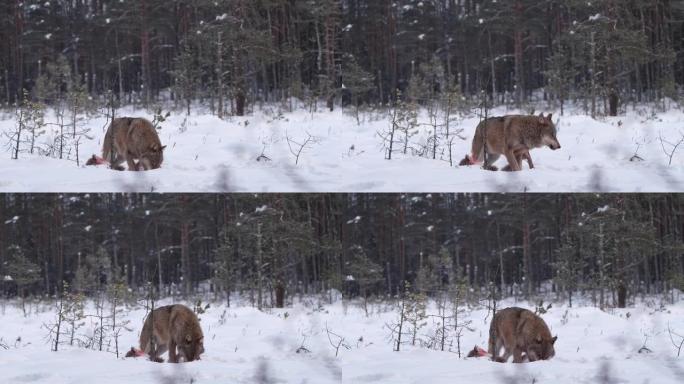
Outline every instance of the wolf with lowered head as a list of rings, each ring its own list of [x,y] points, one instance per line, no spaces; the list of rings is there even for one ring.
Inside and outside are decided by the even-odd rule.
[[[547,360],[553,358],[555,354],[554,345],[558,336],[552,337],[548,327],[542,318],[527,309],[512,307],[497,311],[491,322],[488,348],[493,360],[499,362],[507,362],[512,354],[514,363],[523,363],[525,356],[530,363],[539,360]]]
[[[106,162],[110,163],[113,169],[124,170],[121,164],[127,162],[128,170],[148,170],[160,168],[163,161],[163,152],[166,146],[162,146],[158,135],[152,123],[145,119],[141,118],[134,118],[125,117],[114,119],[107,130],[103,144],[102,157]]]
[[[182,361],[189,362],[200,359],[200,355],[204,352],[203,341],[203,333],[197,317],[193,311],[184,305],[176,304],[154,309],[146,318],[140,337],[140,350],[147,354],[152,361],[163,362],[160,356],[168,350],[170,363],[177,363]],[[128,353],[135,357],[135,350]]]

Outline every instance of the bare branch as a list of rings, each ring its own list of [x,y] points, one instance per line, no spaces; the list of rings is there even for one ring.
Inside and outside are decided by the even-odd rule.
[[[296,160],[295,164],[297,165],[300,157],[304,149],[311,143],[317,142],[316,138],[307,132],[307,136],[306,140],[302,143],[297,142],[291,139],[286,130],[286,138],[290,152],[294,155]],[[298,148],[294,149],[292,146],[293,142]]]
[[[328,339],[331,345],[335,350],[335,357],[338,357],[340,347],[347,349],[347,350],[351,349],[351,346],[345,342],[345,338],[329,330],[328,326],[326,321],[325,327]],[[337,340],[333,342],[333,337],[337,338]]]
[[[668,322],[668,331],[670,339],[673,345],[677,351],[677,357],[680,357],[681,352],[683,347],[684,347],[684,336],[682,336],[678,334],[673,331]],[[674,339],[679,337],[679,340]]]
[[[669,160],[668,166],[672,165],[673,158],[676,153],[678,149],[684,142],[684,134],[680,133],[681,137],[679,141],[675,144],[664,140],[662,136],[662,132],[659,133],[659,138],[663,152],[668,156]],[[666,144],[672,148],[669,152],[666,148]]]

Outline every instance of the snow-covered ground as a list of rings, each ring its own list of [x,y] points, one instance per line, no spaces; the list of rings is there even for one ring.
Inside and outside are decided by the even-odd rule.
[[[262,312],[247,306],[228,307],[215,303],[201,316],[206,352],[200,361],[182,364],[158,364],[141,359],[117,359],[114,354],[64,346],[57,352],[51,352],[41,325],[50,322],[54,315],[46,305],[25,318],[17,305],[5,302],[0,303],[0,339],[9,349],[0,348],[0,383],[161,383],[388,383],[395,384],[412,383],[449,384],[466,382],[485,383],[659,383],[681,383],[684,378],[684,355],[678,357],[669,337],[668,327],[684,335],[684,300],[675,305],[661,306],[657,300],[641,302],[634,308],[604,312],[592,307],[569,308],[556,304],[543,316],[554,334],[558,336],[555,359],[525,364],[498,364],[483,358],[459,358],[455,352],[443,352],[419,347],[403,346],[401,352],[394,352],[388,340],[386,324],[396,320],[396,315],[388,304],[371,305],[368,317],[359,306],[339,301],[333,304],[318,303],[313,299],[290,308]],[[468,315],[473,331],[465,331],[462,340],[463,349],[470,349],[474,345],[486,346],[489,326],[486,309],[475,309]],[[134,309],[125,317],[130,320],[131,331],[124,331],[121,337],[122,349],[136,345],[144,314],[143,309]],[[336,358],[325,328],[344,338],[348,348],[341,347]],[[431,319],[421,333],[425,335],[435,330]],[[517,305],[530,308],[526,303],[507,300],[503,306]],[[92,331],[91,320],[78,332],[86,334]],[[652,353],[638,353],[645,345]],[[300,346],[310,351],[297,353]],[[334,344],[340,339],[330,336]]]
[[[490,172],[474,167],[451,167],[444,157],[436,160],[398,153],[388,162],[378,133],[388,130],[389,119],[386,113],[364,114],[360,126],[350,113],[341,111],[309,113],[302,106],[294,112],[278,113],[276,107],[266,108],[248,117],[221,120],[207,113],[194,112],[188,117],[177,111],[164,123],[160,136],[167,148],[162,169],[142,173],[113,171],[103,167],[78,167],[74,161],[22,154],[19,160],[12,160],[3,132],[14,130],[15,120],[10,113],[0,117],[0,136],[4,140],[0,154],[0,192],[106,192],[110,191],[221,192],[225,191],[274,192],[438,192],[461,191],[560,192],[605,191],[654,192],[679,191],[684,190],[684,146],[680,146],[671,159],[664,152],[660,137],[666,141],[665,148],[669,152],[684,134],[684,112],[673,105],[668,112],[654,114],[646,107],[632,109],[624,116],[595,120],[576,110],[560,118],[558,136],[563,148],[555,152],[545,148],[531,151],[537,169],[516,173]],[[81,142],[80,153],[83,159],[100,152],[106,120],[101,116],[86,122],[94,139]],[[470,142],[479,117],[473,114],[458,123],[466,140],[457,140],[452,144],[455,164],[470,150]],[[411,138],[414,148],[426,143],[428,128],[421,128],[421,132]],[[304,143],[310,134],[311,140],[300,154],[298,165],[290,147],[296,152],[300,148],[294,143],[288,144],[287,136],[295,143]],[[128,109],[119,111],[119,115],[152,117],[148,111]],[[492,115],[520,113],[500,107],[492,111]],[[52,137],[47,133],[40,141],[49,141]],[[256,161],[262,154],[271,160]],[[640,159],[630,162],[636,152]],[[506,165],[502,157],[498,165]]]

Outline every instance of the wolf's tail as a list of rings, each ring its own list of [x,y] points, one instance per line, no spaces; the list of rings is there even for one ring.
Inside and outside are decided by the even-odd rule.
[[[110,126],[105,135],[103,143],[102,152],[102,158],[109,163],[113,163],[113,154],[114,150],[113,145],[113,128],[114,127]]]
[[[481,164],[484,160],[484,139],[483,134],[486,125],[486,121],[481,121],[478,125],[474,134],[472,144],[471,154],[467,156],[472,165]]]

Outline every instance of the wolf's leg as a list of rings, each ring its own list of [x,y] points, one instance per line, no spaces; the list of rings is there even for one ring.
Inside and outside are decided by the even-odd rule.
[[[506,342],[506,341],[502,335],[501,340],[502,341],[497,342],[497,346],[498,350],[499,350],[503,349],[503,353],[502,355],[497,357],[496,361],[500,363],[507,363],[511,356],[511,352],[512,350],[510,347],[510,343]]]
[[[523,148],[518,150],[514,151],[516,160],[522,171],[522,163],[523,159],[527,160],[530,169],[533,169],[534,167],[531,157],[529,153],[529,150]],[[512,169],[510,165],[508,165],[501,170],[508,172],[512,171]]]
[[[509,165],[511,171],[520,171],[521,169],[516,157],[514,149],[508,148],[505,153],[505,155],[508,161]]]
[[[172,337],[169,342],[169,362],[174,363],[178,363],[178,358],[175,341],[174,341]]]
[[[534,169],[534,165],[530,154],[528,149],[523,155],[524,157],[527,161],[530,169]]]
[[[511,354],[507,349],[502,356],[496,358],[495,362],[506,363],[507,363],[511,355]],[[515,360],[514,361],[515,363]]]
[[[503,363],[507,362],[508,358],[509,358],[510,354],[502,337],[498,336],[494,342],[489,346],[492,348],[489,352],[491,353],[493,361]],[[501,353],[503,348],[503,354]]]
[[[493,165],[500,157],[502,155],[498,154],[487,154],[487,160],[484,166],[485,169],[493,171],[497,171],[498,169],[497,167]],[[484,154],[481,156],[484,157]]]
[[[148,159],[140,159],[139,162],[139,166],[140,170],[148,171],[152,169],[152,167]]]
[[[529,152],[529,149],[520,149],[516,157],[522,169],[522,160],[524,159],[526,160],[528,164],[530,169],[533,169],[534,167],[531,156]]]
[[[499,350],[503,348],[503,353],[502,355],[497,357],[495,361],[503,363],[509,362],[508,361],[511,355],[511,347],[510,349],[503,339],[497,346]]]
[[[110,160],[109,159],[111,168],[119,171],[123,171],[124,169],[121,165],[125,160],[116,152],[115,151]]]
[[[157,346],[157,356],[160,356],[164,354],[168,350],[168,346],[166,344],[162,344]]]
[[[523,363],[522,352],[517,346],[513,348],[513,363]]]
[[[494,164],[501,156],[501,155],[497,153],[493,154],[487,153],[487,161],[483,164],[483,168],[489,171],[493,171],[495,172],[499,170]],[[483,160],[484,160],[484,152],[480,155]]]
[[[516,157],[516,160],[522,171],[522,166],[523,154],[521,153],[517,153],[515,157]],[[506,165],[508,166],[504,167],[503,171],[510,172],[511,170],[511,169],[510,165]]]
[[[133,157],[129,155],[129,156],[126,157],[126,161],[128,166],[128,170],[131,171],[139,171],[138,166],[133,159]]]
[[[163,360],[159,356],[161,353],[158,345],[156,341],[156,337],[152,335],[152,340],[149,341],[145,347],[144,350],[149,356],[150,361],[158,362],[159,363],[163,362]]]
[[[490,353],[492,361],[496,361],[496,357],[498,356],[498,352],[493,335],[491,333],[490,336],[488,344],[488,352]]]

